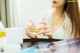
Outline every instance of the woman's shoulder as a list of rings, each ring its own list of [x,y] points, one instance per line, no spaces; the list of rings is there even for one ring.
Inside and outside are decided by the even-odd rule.
[[[65,21],[63,27],[66,33],[66,35],[69,35],[67,37],[69,38],[71,36],[72,26],[70,18],[67,16],[66,15]]]
[[[65,23],[66,25],[70,25],[71,23],[71,21],[69,17],[65,11]]]
[[[69,30],[70,32],[71,28],[71,20],[68,18],[66,18],[64,24],[64,29]]]

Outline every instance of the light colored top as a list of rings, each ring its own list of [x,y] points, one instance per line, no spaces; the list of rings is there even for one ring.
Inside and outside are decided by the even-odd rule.
[[[65,19],[62,25],[54,31],[52,35],[53,35],[53,38],[58,39],[63,39],[72,38],[69,36],[71,36],[70,32],[71,34],[71,26],[70,28],[71,22],[69,18],[65,12]],[[50,26],[51,26],[51,20],[52,22],[51,18],[52,20],[52,14],[53,10],[49,10],[49,11],[44,12],[42,16],[44,21]]]

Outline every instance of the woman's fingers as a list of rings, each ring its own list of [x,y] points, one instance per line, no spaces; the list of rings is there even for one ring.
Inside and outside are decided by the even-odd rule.
[[[40,34],[44,34],[44,30],[40,30],[37,34],[39,35]]]
[[[35,25],[34,27],[31,23],[30,25],[27,25],[27,28],[31,30],[34,30],[35,29]]]
[[[46,35],[52,35],[52,32],[51,31],[47,31],[43,33]]]
[[[33,38],[37,38],[37,34],[32,33],[29,29],[28,31],[27,29],[28,37]]]
[[[43,29],[46,30],[50,28],[47,26],[43,26],[38,29]]]
[[[40,22],[39,24],[43,24],[45,27],[47,24],[47,23],[43,21],[44,22]]]
[[[38,34],[50,35],[52,35],[52,32],[49,30],[40,30],[42,31],[38,32]]]
[[[45,30],[49,29],[49,26],[45,23],[41,23],[39,24],[44,24],[40,27],[38,28],[40,29],[44,29]]]
[[[29,33],[30,33],[30,31],[29,26],[27,29],[26,27],[26,32]]]
[[[29,37],[32,38],[36,38],[36,34],[30,33],[29,32]]]
[[[25,31],[26,36],[30,37],[29,34],[30,36],[30,31],[28,26]]]
[[[46,30],[44,30],[44,33],[48,33],[52,31],[49,29]]]
[[[37,34],[31,31],[36,29],[34,22],[31,20],[31,24],[27,25],[26,32],[28,37],[33,38],[37,38]]]
[[[47,38],[53,39],[52,35],[52,31],[48,29],[48,30],[43,31],[43,34],[47,36],[49,37]]]
[[[35,28],[35,24],[31,21],[31,24],[29,26],[28,24],[26,30],[29,37],[32,38],[37,38],[37,35],[41,34],[45,34],[46,36],[50,36],[50,38],[52,34],[50,28],[46,23],[47,22],[40,22],[40,24],[44,25],[37,30],[39,30],[41,31],[37,33],[37,34],[32,32],[32,30],[33,30],[37,29]]]
[[[31,23],[27,25],[27,28],[33,30],[36,28],[34,22],[32,20]]]
[[[51,35],[52,35],[50,32],[49,33],[45,33],[45,35],[48,35],[46,36]]]
[[[34,28],[36,27],[33,21],[31,19],[31,27],[35,27]]]
[[[31,30],[32,30],[30,26],[28,25],[27,24],[26,32],[28,37],[33,38],[37,38],[36,35],[37,34],[32,33]]]

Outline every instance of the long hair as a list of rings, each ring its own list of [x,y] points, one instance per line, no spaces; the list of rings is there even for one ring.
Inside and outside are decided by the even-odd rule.
[[[64,9],[67,13],[69,18],[70,18],[72,26],[72,32],[70,33],[74,33],[73,37],[76,38],[80,38],[80,18],[79,9],[78,2],[66,2],[64,8]]]

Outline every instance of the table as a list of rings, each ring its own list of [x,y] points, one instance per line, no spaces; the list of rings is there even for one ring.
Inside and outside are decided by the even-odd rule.
[[[24,40],[23,38],[23,43],[26,42],[52,42],[53,40],[53,42],[57,41],[61,41],[63,39],[41,39],[43,38],[36,39],[38,38],[32,39],[34,38],[30,39],[25,38]]]

